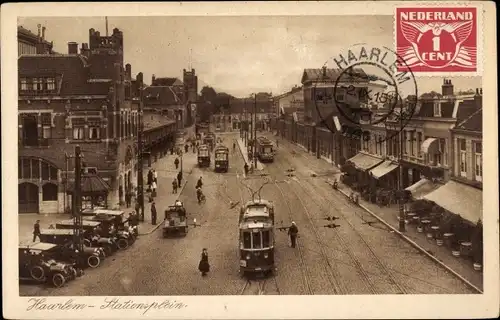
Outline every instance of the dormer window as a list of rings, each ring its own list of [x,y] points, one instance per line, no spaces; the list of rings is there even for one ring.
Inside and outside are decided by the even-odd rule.
[[[441,117],[441,103],[439,102],[434,102],[434,117]]]
[[[34,78],[20,78],[20,90],[22,93],[35,94],[41,94],[54,93],[56,90],[56,79],[53,77],[38,77]]]

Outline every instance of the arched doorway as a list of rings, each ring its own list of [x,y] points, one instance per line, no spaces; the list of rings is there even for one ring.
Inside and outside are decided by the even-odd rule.
[[[19,213],[39,213],[39,189],[37,185],[32,183],[25,182],[18,185],[18,189],[19,205]]]

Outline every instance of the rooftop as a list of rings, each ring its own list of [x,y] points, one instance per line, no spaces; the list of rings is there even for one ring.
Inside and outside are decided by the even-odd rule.
[[[162,115],[158,113],[150,113],[146,114],[145,112],[144,117],[144,131],[145,131],[160,127],[170,124],[175,123],[175,120],[172,119],[164,115]]]
[[[475,132],[482,132],[482,108],[475,112],[467,118],[458,124],[456,128],[457,130],[461,130]]]

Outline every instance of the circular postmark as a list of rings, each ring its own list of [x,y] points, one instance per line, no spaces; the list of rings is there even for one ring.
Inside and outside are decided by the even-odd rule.
[[[395,52],[383,46],[373,46],[362,43],[353,46],[328,60],[320,71],[312,86],[312,95],[318,116],[321,122],[332,132],[340,131],[346,135],[366,140],[370,140],[370,132],[364,129],[368,126],[382,127],[386,129],[384,138],[379,138],[378,142],[389,140],[399,134],[410,121],[416,111],[418,94],[416,80],[411,70],[404,60]],[[400,66],[406,67],[407,71],[397,71]]]

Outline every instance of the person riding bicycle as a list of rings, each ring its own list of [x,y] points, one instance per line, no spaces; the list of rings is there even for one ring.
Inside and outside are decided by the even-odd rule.
[[[197,182],[196,186],[197,190],[199,187],[201,190],[202,185],[203,187],[202,177],[200,177]]]
[[[200,203],[202,201],[203,197],[203,193],[201,187],[197,188],[196,190],[198,203]]]

